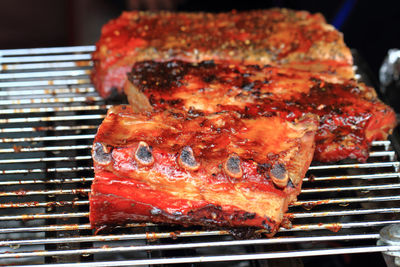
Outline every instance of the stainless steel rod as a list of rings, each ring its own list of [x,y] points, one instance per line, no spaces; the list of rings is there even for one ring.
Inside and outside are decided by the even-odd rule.
[[[80,94],[91,93],[95,92],[95,89],[91,86],[85,86],[87,87],[67,88],[55,88],[43,89],[21,90],[4,90],[0,91],[0,97],[21,96],[26,96],[24,95],[30,96],[34,95],[35,97],[39,95],[47,95],[52,94],[50,95],[55,96],[61,94]]]
[[[95,179],[92,177],[88,177],[86,178],[75,178],[55,179],[50,179],[42,180],[44,179],[24,180],[18,180],[4,181],[0,181],[0,186],[22,185],[35,184],[57,184],[76,183],[80,183],[91,182]]]
[[[379,208],[381,209],[375,209],[357,210],[353,210],[331,211],[314,212],[292,213],[288,213],[286,214],[295,219],[298,218],[305,218],[318,217],[339,216],[344,216],[363,215],[367,214],[388,213],[396,213],[400,212],[400,208]]]
[[[89,216],[89,212],[77,212],[75,213],[69,213],[49,214],[28,214],[18,215],[0,216],[0,221],[18,220],[22,220],[27,221],[25,220],[44,219],[57,219],[76,218],[87,217]]]
[[[120,235],[104,235],[82,236],[63,238],[28,239],[26,240],[14,240],[0,241],[0,246],[21,245],[40,245],[44,244],[67,243],[96,242],[126,241],[129,240],[140,240],[148,237],[136,234],[135,234],[124,234]],[[327,235],[315,236],[293,237],[283,237],[263,239],[239,240],[220,241],[228,245],[243,242],[255,241],[260,244],[270,244],[293,243],[324,241],[340,241],[359,240],[378,239],[380,234],[354,234],[350,235]],[[220,231],[205,231],[199,232],[200,236],[222,235]],[[194,232],[183,232],[181,233],[177,233],[177,237],[192,237]],[[171,233],[166,233],[167,237],[171,237]],[[206,244],[210,242],[201,242]]]
[[[346,164],[337,164],[318,166],[310,166],[309,170],[317,170],[334,169],[353,168],[371,168],[390,167],[399,167],[399,163],[400,162],[397,161],[393,162],[388,162],[370,163],[366,163]]]
[[[298,251],[276,252],[235,255],[213,256],[201,256],[191,257],[173,258],[151,259],[137,260],[111,261],[76,263],[50,264],[43,265],[47,267],[64,267],[68,266],[72,267],[81,266],[93,267],[120,266],[133,266],[144,265],[167,264],[192,263],[199,262],[222,262],[231,261],[254,260],[288,258],[312,256],[333,255],[363,253],[383,252],[400,251],[400,246],[365,246],[363,247],[339,248]],[[35,267],[35,265],[19,265],[19,267]]]
[[[90,54],[71,54],[69,55],[51,55],[29,56],[7,57],[0,57],[0,62],[1,64],[6,63],[13,63],[32,62],[41,62],[62,61],[69,61],[84,60],[88,60],[92,59]]]
[[[89,67],[93,65],[91,60],[82,60],[81,61],[65,62],[55,62],[33,63],[16,63],[2,64],[0,70],[5,71],[3,72],[10,71],[15,71],[36,70],[40,69],[69,68],[76,68]]]
[[[374,185],[362,186],[347,186],[349,187],[344,186],[340,187],[335,187],[319,188],[303,189],[301,190],[302,194],[305,193],[312,193],[331,192],[352,191],[361,191],[382,190],[387,190],[400,189],[400,183],[395,183],[397,184]]]
[[[61,146],[41,147],[22,147],[16,146],[12,148],[7,148],[1,149],[0,147],[0,153],[12,153],[19,152],[17,153],[24,152],[34,152],[51,151],[59,153],[59,152],[67,150],[74,150],[91,149],[92,145],[72,145],[68,146]]]
[[[50,136],[36,137],[16,138],[0,138],[0,143],[7,143],[26,142],[49,141],[57,141],[74,140],[93,139],[95,135],[93,134],[87,134],[83,135],[77,135],[57,136]]]
[[[0,228],[0,234],[11,233],[17,233],[26,232],[24,233],[33,232],[56,231],[64,231],[83,230],[87,230],[91,229],[90,225],[88,224],[71,224],[69,225],[50,225],[46,226],[30,227],[10,228]]]
[[[90,80],[85,76],[81,77],[83,78],[57,79],[42,80],[22,81],[4,82],[0,82],[0,88],[8,88],[6,87],[12,88],[23,87],[44,86],[52,86],[69,85],[90,84]]]
[[[400,178],[400,173],[396,172],[389,172],[387,173],[378,173],[370,174],[354,175],[334,176],[316,177],[308,178],[304,178],[304,182],[321,181],[331,181],[338,180],[359,179],[365,180],[376,179],[396,178]]]
[[[8,170],[4,170],[0,172],[0,176],[2,173],[3,175],[12,174],[19,174],[38,173],[46,173],[53,172],[57,173],[68,172],[87,171],[93,170],[93,167],[62,167],[64,168],[59,167],[61,168],[57,168],[37,169],[26,169]]]
[[[47,71],[43,71],[37,72],[39,71],[31,72],[16,72],[4,73],[0,73],[0,80],[15,79],[35,78],[54,77],[66,77],[66,76],[70,77],[77,76],[89,75],[91,74],[91,70],[83,70],[76,69],[72,70],[67,70]]]
[[[41,117],[20,118],[14,118],[0,119],[0,124],[17,123],[41,122],[58,121],[62,121],[83,120],[93,120],[104,119],[105,115],[101,114],[92,114],[90,115],[81,115],[61,116]]]
[[[308,207],[312,208],[313,206],[327,204],[336,204],[349,203],[368,202],[372,202],[393,201],[399,201],[400,199],[400,195],[396,195],[392,196],[378,196],[364,197],[350,198],[328,199],[311,200],[297,201],[290,205],[293,206],[301,206]]]
[[[93,52],[95,50],[95,46],[94,45],[90,45],[88,46],[75,46],[59,47],[39,48],[17,49],[6,49],[0,50],[0,57],[3,56],[28,55],[43,54],[49,54],[80,53],[84,52],[89,53]]]
[[[29,163],[47,162],[51,162],[55,161],[59,162],[66,161],[73,161],[86,160],[90,160],[92,156],[88,155],[86,156],[81,156],[61,157],[52,157],[36,158],[32,158],[14,159],[10,159],[0,160],[0,164],[10,164]]]
[[[0,258],[11,258],[16,257],[21,258],[25,257],[44,256],[69,255],[84,254],[107,253],[115,253],[139,251],[169,250],[174,249],[183,249],[196,248],[236,246],[255,245],[283,244],[307,242],[328,241],[358,240],[373,239],[380,238],[375,235],[369,235],[355,236],[335,236],[313,237],[280,238],[270,239],[261,239],[220,241],[212,242],[199,242],[179,244],[148,245],[138,246],[125,246],[101,248],[76,249],[72,250],[43,251],[27,252],[12,252],[0,254]]]
[[[97,101],[102,101],[104,100],[100,97],[94,96],[87,96],[81,97],[83,96],[77,96],[77,97],[55,98],[34,98],[28,99],[6,100],[0,100],[0,105],[20,105],[29,104],[29,105],[36,104],[45,104],[64,103],[68,103],[79,102],[80,104],[84,103],[88,101],[92,102]]]
[[[64,189],[44,190],[29,190],[31,191],[26,190],[10,191],[4,192],[0,192],[0,197],[17,196],[41,195],[53,195],[74,194],[86,194],[90,192],[90,189],[84,188],[78,188],[74,189]]]
[[[372,142],[372,146],[388,146],[390,145],[390,141],[386,140],[382,141],[374,141]]]
[[[25,115],[31,113],[55,112],[60,112],[81,111],[93,111],[102,110],[106,111],[107,109],[111,107],[111,105],[90,105],[88,106],[82,106],[60,107],[53,107],[37,108],[9,109],[0,110],[0,114],[19,114],[21,113]]]
[[[75,201],[63,201],[43,202],[39,202],[35,201],[18,203],[14,202],[10,203],[0,203],[0,209],[4,209],[11,208],[13,209],[18,208],[31,208],[50,207],[54,207],[75,206],[85,206],[89,205],[89,201],[87,200],[79,200]]]
[[[308,224],[297,225],[293,225],[291,229],[280,228],[279,232],[294,232],[303,231],[326,230],[330,230],[334,232],[338,232],[342,229],[359,228],[383,226],[393,224],[400,223],[400,220],[388,220],[386,221],[376,221],[354,222],[349,222],[337,223],[339,222],[331,223]]]

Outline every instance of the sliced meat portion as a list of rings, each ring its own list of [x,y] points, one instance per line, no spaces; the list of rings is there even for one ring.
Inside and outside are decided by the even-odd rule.
[[[349,158],[366,161],[368,157],[368,150],[372,140],[385,140],[394,127],[396,122],[393,110],[378,99],[374,89],[354,80],[345,80],[332,75],[271,66],[260,67],[256,65],[237,65],[230,62],[222,62],[206,61],[198,63],[191,63],[180,61],[157,62],[153,61],[136,62],[128,76],[128,80],[125,85],[125,92],[131,105],[135,111],[146,111],[174,108],[182,109],[187,111],[198,110],[207,113],[233,110],[253,116],[273,116],[277,115],[287,120],[297,119],[307,113],[312,113],[320,116],[320,123],[316,138],[316,149],[314,159],[323,162],[333,162]]]
[[[278,116],[260,117],[252,117],[248,115],[244,119],[238,112],[228,111],[206,115],[178,110],[136,113],[128,106],[116,106],[109,110],[94,139],[93,154],[95,176],[90,197],[90,221],[92,226],[97,229],[107,226],[121,225],[130,222],[160,222],[193,225],[263,228],[272,233],[277,231],[289,204],[294,201],[300,192],[303,178],[311,162],[314,149],[314,137],[318,122],[316,116],[308,114],[292,122],[283,119]]]
[[[96,88],[102,97],[108,97],[111,93],[113,88],[121,93],[126,76],[135,62],[146,60],[152,60],[163,61],[177,59],[194,62],[213,59],[260,64],[276,64],[304,70],[310,70],[325,73],[336,74],[341,77],[350,78],[354,76],[352,68],[352,57],[350,51],[343,42],[342,34],[332,26],[326,23],[322,15],[284,9],[271,9],[254,11],[221,13],[217,14],[209,13],[180,13],[160,12],[156,13],[132,11],[123,13],[119,18],[112,20],[103,26],[100,40],[96,43],[96,50],[93,54],[94,65],[92,80]]]

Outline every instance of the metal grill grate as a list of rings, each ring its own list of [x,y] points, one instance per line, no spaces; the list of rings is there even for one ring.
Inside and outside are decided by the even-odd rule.
[[[352,162],[334,165],[312,165],[305,179],[302,193],[289,210],[293,225],[292,229],[283,229],[273,238],[264,238],[252,240],[234,240],[227,231],[206,231],[201,229],[148,224],[133,224],[107,233],[93,234],[89,225],[88,195],[93,175],[90,148],[95,133],[109,106],[97,95],[88,77],[92,64],[89,58],[94,46],[37,49],[0,50],[1,71],[0,76],[0,252],[0,264],[28,265],[45,264],[49,266],[128,266],[154,264],[249,260],[269,259],[324,255],[376,252],[400,250],[399,246],[375,246],[379,229],[388,224],[400,223],[399,164],[390,141],[374,142],[368,163],[361,164]]]

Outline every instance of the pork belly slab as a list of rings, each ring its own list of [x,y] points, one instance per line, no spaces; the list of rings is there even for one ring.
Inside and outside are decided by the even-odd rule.
[[[113,107],[109,110],[95,137],[92,153],[94,164],[95,176],[90,195],[90,223],[96,229],[111,226],[123,225],[130,222],[158,222],[185,225],[201,225],[211,227],[247,227],[262,228],[271,233],[276,232],[290,203],[294,201],[300,192],[303,178],[310,164],[314,150],[314,136],[319,122],[314,114],[307,114],[290,122],[278,116],[257,116],[243,115],[235,111],[226,111],[204,115],[194,111],[172,110],[136,113],[130,106],[122,105]]]
[[[217,112],[229,109],[253,116],[279,116],[287,120],[292,121],[301,117],[308,112],[319,116],[319,126],[316,136],[316,146],[314,160],[322,162],[333,162],[349,158],[366,161],[370,144],[375,140],[385,140],[396,124],[395,114],[391,108],[380,101],[377,97],[374,89],[354,80],[337,79],[331,75],[280,67],[251,65],[238,65],[227,62],[204,61],[199,63],[190,63],[178,60],[165,62],[146,61],[136,63],[128,75],[128,80],[125,85],[125,92],[132,107],[137,111],[176,108],[188,111],[195,109],[206,113]],[[265,133],[266,139],[270,133]]]
[[[121,93],[126,76],[135,62],[146,60],[152,60],[163,61],[175,59],[196,62],[213,59],[262,64],[276,64],[299,69],[335,74],[341,77],[350,78],[354,76],[352,68],[352,57],[350,51],[343,42],[342,34],[332,26],[326,23],[322,15],[284,9],[265,10],[238,12],[234,11],[226,13],[180,13],[160,12],[156,13],[132,11],[123,13],[119,18],[112,20],[103,26],[100,39],[96,45],[96,50],[93,54],[94,66],[92,74],[92,80],[101,97],[109,97],[114,88]]]

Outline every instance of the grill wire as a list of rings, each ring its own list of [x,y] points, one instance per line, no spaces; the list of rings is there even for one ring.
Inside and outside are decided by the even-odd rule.
[[[95,133],[104,116],[109,105],[98,96],[90,81],[89,76],[92,65],[90,53],[94,50],[93,46],[36,49],[0,50],[0,214],[0,265],[33,266],[43,264],[50,266],[127,266],[178,263],[189,263],[239,261],[248,261],[251,266],[254,260],[357,253],[367,253],[400,250],[400,246],[376,246],[379,229],[386,225],[400,222],[400,202],[399,164],[391,141],[374,141],[367,163],[348,162],[339,164],[320,165],[312,164],[304,181],[302,193],[289,210],[293,226],[289,229],[284,228],[273,238],[267,238],[236,240],[225,230],[210,231],[197,228],[157,225],[149,223],[133,224],[108,232],[93,233],[89,225],[88,195],[93,176],[90,148]]]

